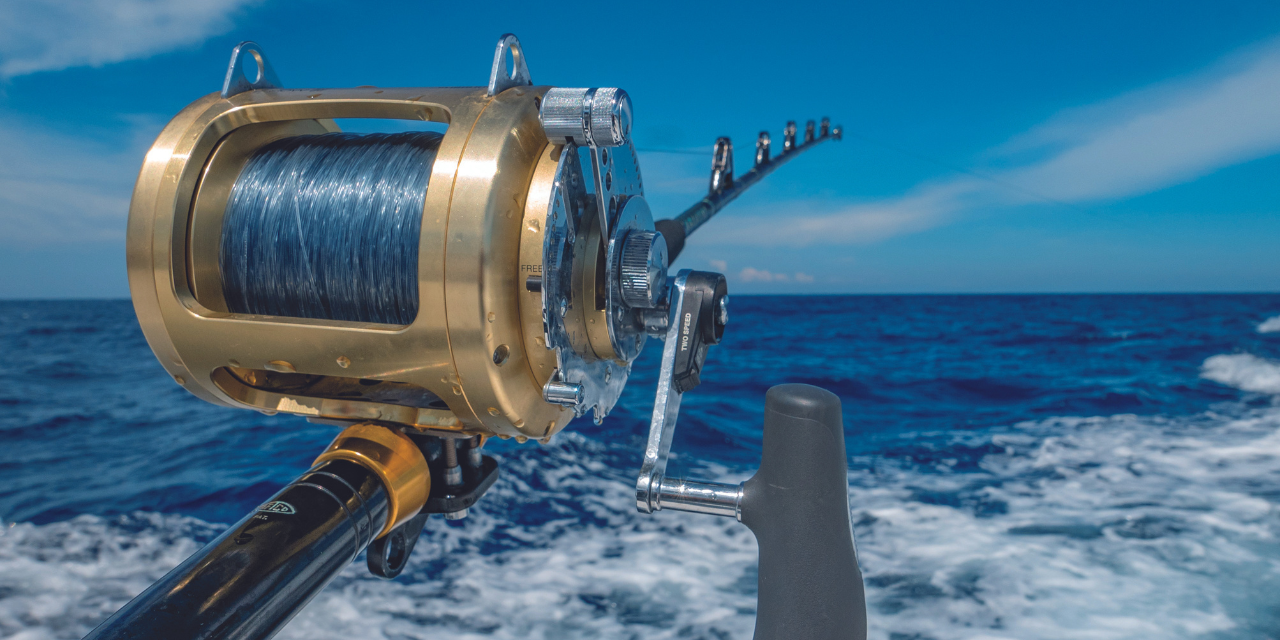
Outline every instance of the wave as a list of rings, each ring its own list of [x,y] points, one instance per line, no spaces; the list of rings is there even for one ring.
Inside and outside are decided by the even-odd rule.
[[[944,457],[921,467],[905,456],[858,461],[850,475],[852,513],[868,591],[871,637],[879,640],[977,638],[1252,638],[1276,636],[1280,618],[1268,595],[1280,592],[1280,561],[1274,551],[1280,525],[1274,498],[1280,494],[1280,408],[1238,409],[1235,414],[1208,413],[1179,417],[1069,417],[1022,423],[985,437],[987,454],[960,473]],[[601,471],[601,444],[571,433],[562,440],[565,455],[539,459],[537,469],[524,460],[508,460],[503,479],[460,528],[432,519],[403,577],[391,582],[371,578],[360,561],[344,572],[279,635],[282,639],[555,638],[749,638],[754,624],[756,543],[747,529],[726,519],[680,513],[636,514],[628,479]],[[196,548],[217,528],[187,517],[140,514],[116,520],[88,516],[41,526],[18,524],[0,535],[0,635],[21,638],[77,638]],[[539,501],[555,516],[527,520],[516,505]]]
[[[1280,527],[1274,502],[1280,468],[1280,411],[1271,408],[1228,418],[1213,413],[1176,419],[1126,415],[1098,418],[1058,418],[1022,425],[993,439],[1005,452],[984,456],[981,474],[919,476],[907,468],[888,484],[880,473],[876,484],[854,489],[854,503],[861,511],[858,542],[870,587],[871,617],[882,638],[1240,638],[1275,637],[1280,619],[1261,594],[1280,591],[1280,566],[1273,549]],[[953,496],[926,505],[912,497],[925,492]]]
[[[1248,392],[1268,394],[1280,394],[1280,364],[1246,353],[1225,355],[1216,355],[1204,360],[1201,377]]]
[[[182,516],[141,513],[114,519],[85,515],[66,521],[39,526],[26,523],[10,524],[0,532],[0,636],[17,640],[40,640],[56,638],[81,638],[96,625],[203,545],[223,527]]]
[[[1257,328],[1257,332],[1262,333],[1271,333],[1280,332],[1280,316],[1274,316],[1259,324]]]

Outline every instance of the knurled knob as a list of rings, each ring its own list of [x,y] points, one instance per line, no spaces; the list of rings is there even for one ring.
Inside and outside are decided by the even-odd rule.
[[[667,257],[667,248],[665,239],[661,234],[655,231],[636,230],[629,233],[624,240],[619,269],[619,283],[623,299],[629,306],[636,308],[652,308],[656,306],[666,283]]]
[[[626,144],[630,138],[632,122],[632,105],[629,97],[624,90],[617,88],[554,88],[547,91],[542,100],[539,117],[549,141],[555,144],[567,144],[570,140],[579,145],[594,145],[600,147],[613,147]]]
[[[610,147],[626,144],[629,139],[632,125],[632,106],[629,96],[624,90],[617,88],[597,88],[593,94],[591,108],[591,136],[597,146]]]

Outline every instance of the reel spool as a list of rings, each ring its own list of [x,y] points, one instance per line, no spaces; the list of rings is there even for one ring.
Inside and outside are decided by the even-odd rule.
[[[630,134],[631,106],[625,92],[615,89],[560,89],[532,85],[520,43],[510,34],[500,40],[488,88],[283,89],[261,50],[251,42],[235,48],[223,91],[192,102],[168,124],[147,154],[132,198],[127,239],[130,289],[146,339],[171,377],[190,392],[212,403],[339,423],[390,422],[428,433],[547,439],[573,418],[593,409],[598,422],[611,410],[647,337],[642,310],[656,306],[666,275],[665,246],[649,212]],[[344,117],[440,122],[444,133],[345,135],[333,121]],[[257,66],[256,78],[244,77],[245,61]]]

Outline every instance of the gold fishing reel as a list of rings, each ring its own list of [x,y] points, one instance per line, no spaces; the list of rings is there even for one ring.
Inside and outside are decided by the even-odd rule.
[[[345,424],[376,421],[442,434],[546,439],[591,408],[599,421],[614,405],[646,337],[644,310],[655,305],[666,275],[665,246],[646,204],[630,133],[631,105],[624,91],[612,89],[560,89],[532,85],[520,43],[511,34],[500,39],[487,88],[283,89],[259,46],[245,42],[235,49],[222,91],[198,99],[167,124],[147,154],[131,202],[127,240],[129,281],[135,308],[148,342],[172,378],[194,395],[213,403]],[[422,207],[416,266],[416,315],[405,324],[247,313],[229,304],[221,259],[228,204],[248,163],[262,148],[285,139],[338,132],[335,118],[395,119],[438,123],[443,126]]]

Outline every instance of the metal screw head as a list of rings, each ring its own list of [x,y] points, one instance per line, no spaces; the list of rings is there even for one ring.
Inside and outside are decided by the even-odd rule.
[[[584,387],[579,384],[552,380],[547,382],[543,390],[544,400],[550,403],[570,407],[580,406],[585,396]]]
[[[662,234],[655,231],[634,230],[625,237],[619,267],[619,285],[624,301],[633,308],[654,308],[666,283],[667,259],[667,247],[665,239]]]

